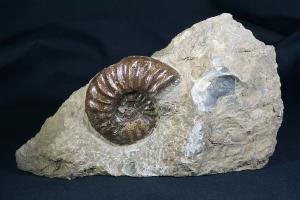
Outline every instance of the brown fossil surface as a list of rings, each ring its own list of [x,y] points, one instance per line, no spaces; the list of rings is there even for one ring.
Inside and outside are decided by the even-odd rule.
[[[155,97],[160,91],[171,84],[178,83],[179,75],[176,70],[164,63],[152,58],[143,56],[132,56],[121,59],[121,61],[104,69],[95,76],[91,81],[86,92],[85,109],[92,127],[96,129],[99,133],[111,142],[121,145],[131,144],[145,137],[150,134],[155,126],[158,117],[157,108],[158,106]]]

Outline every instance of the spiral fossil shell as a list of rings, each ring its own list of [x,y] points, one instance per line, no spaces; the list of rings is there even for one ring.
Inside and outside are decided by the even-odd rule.
[[[111,142],[120,145],[125,145],[132,144],[152,133],[159,116],[157,111],[159,106],[156,99],[156,95],[163,89],[172,84],[178,83],[179,75],[176,70],[166,64],[152,58],[141,56],[132,56],[124,58],[119,62],[104,69],[95,76],[90,82],[86,93],[85,108],[90,123],[94,129]]]

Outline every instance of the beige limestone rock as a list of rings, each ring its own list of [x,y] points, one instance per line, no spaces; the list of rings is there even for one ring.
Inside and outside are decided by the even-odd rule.
[[[234,20],[230,14],[223,14],[198,23],[176,36],[166,48],[155,53],[153,57],[162,61],[175,68],[180,74],[182,80],[180,84],[163,92],[159,98],[159,104],[164,112],[151,135],[133,145],[121,146],[110,143],[101,137],[90,125],[84,110],[84,103],[86,86],[73,93],[62,105],[54,116],[48,118],[37,135],[17,150],[16,157],[18,168],[35,174],[51,177],[72,178],[93,175],[107,174],[115,176],[181,176],[200,175],[261,168],[267,163],[275,148],[277,131],[282,121],[283,107],[274,48],[255,39],[251,32]]]

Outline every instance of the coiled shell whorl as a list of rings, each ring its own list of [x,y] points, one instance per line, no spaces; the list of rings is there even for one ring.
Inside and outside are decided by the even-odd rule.
[[[90,82],[86,93],[85,108],[90,123],[95,130],[111,142],[116,144],[123,145],[132,144],[152,133],[159,116],[157,110],[159,106],[155,97],[163,89],[179,81],[179,75],[176,70],[164,63],[152,58],[141,56],[132,56],[124,58],[119,62],[104,69],[95,76]]]

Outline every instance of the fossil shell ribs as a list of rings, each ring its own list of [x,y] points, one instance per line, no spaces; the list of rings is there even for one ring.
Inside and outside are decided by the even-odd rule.
[[[131,144],[147,136],[152,132],[158,118],[157,108],[159,107],[156,100],[155,96],[163,89],[179,80],[179,75],[176,70],[165,64],[152,58],[141,56],[131,56],[123,59],[119,62],[109,67],[104,69],[93,78],[90,83],[87,90],[85,104],[85,110],[92,126],[96,130],[103,136],[110,141],[116,144],[122,145]]]

